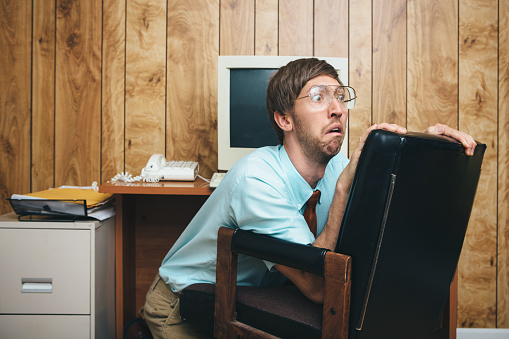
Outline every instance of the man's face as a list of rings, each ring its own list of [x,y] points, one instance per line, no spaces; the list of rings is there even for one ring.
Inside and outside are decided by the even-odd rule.
[[[329,105],[326,104],[321,107],[313,106],[308,98],[296,100],[293,113],[290,114],[293,118],[295,135],[307,157],[315,161],[325,164],[340,151],[344,136],[348,114],[348,110],[339,104],[337,99],[333,98]],[[321,75],[308,81],[299,94],[298,98],[308,95],[311,88],[316,85],[340,85],[335,79],[325,75]]]

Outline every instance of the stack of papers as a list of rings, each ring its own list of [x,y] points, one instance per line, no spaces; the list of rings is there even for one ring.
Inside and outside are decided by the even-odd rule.
[[[100,220],[105,220],[115,214],[112,202],[113,194],[100,193],[95,191],[92,187],[75,187],[63,186],[61,187],[22,195],[14,194],[10,198],[13,208],[17,214],[30,215],[54,215],[67,216],[90,217]]]

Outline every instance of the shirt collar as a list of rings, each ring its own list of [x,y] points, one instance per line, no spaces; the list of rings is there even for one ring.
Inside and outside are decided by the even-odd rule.
[[[299,208],[302,209],[305,205],[308,200],[311,196],[314,190],[310,186],[304,179],[296,169],[290,159],[283,145],[280,148],[280,158],[284,168],[285,168],[288,184],[292,189],[293,197]],[[322,186],[323,178],[317,182],[316,189],[323,191],[319,188]],[[318,202],[320,204],[321,197]]]

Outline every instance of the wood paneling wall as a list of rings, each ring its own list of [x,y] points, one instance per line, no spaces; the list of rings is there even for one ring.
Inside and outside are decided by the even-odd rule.
[[[0,196],[1,212],[11,211],[6,200],[13,192],[29,192],[31,188],[31,142],[32,138],[31,121],[31,89],[32,11],[31,4],[27,2],[3,1],[0,4],[0,152]]]
[[[497,82],[498,76],[498,1],[459,1],[459,105],[458,122],[460,127],[488,145],[483,166],[483,170],[472,215],[459,266],[459,280],[460,286],[458,312],[461,327],[495,327],[497,323],[497,313],[502,314],[508,311],[497,307],[497,286],[504,288],[497,281],[497,172],[498,142],[508,142],[497,138],[498,121],[498,86]],[[509,55],[499,57],[503,60]],[[508,112],[500,112],[502,116]],[[508,322],[503,326],[509,326]]]
[[[497,197],[498,201],[497,239],[498,243],[497,268],[497,325],[500,327],[509,327],[509,103],[507,99],[509,96],[509,0],[503,0],[499,2],[499,11],[498,74],[498,135],[497,139],[498,143],[497,164],[498,178],[498,193]]]
[[[165,153],[167,157],[200,161],[201,175],[210,176],[217,168],[217,55],[288,55],[349,57],[349,82],[358,92],[357,107],[350,112],[350,147],[354,146],[363,130],[372,123],[385,121],[405,125],[411,130],[420,130],[439,122],[464,130],[488,145],[481,179],[459,267],[458,327],[509,327],[509,104],[509,0],[327,0],[322,1],[220,0],[57,0],[19,1],[8,0],[0,3],[0,194],[0,213],[11,211],[5,199],[14,193],[26,193],[61,185],[89,185],[94,181],[105,182],[121,171],[138,174],[152,153]]]

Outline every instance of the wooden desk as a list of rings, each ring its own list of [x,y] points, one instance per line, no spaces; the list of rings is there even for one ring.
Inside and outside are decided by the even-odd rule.
[[[116,194],[116,323],[116,332],[117,338],[122,338],[124,326],[130,320],[136,317],[138,309],[143,305],[146,293],[155,276],[163,258],[181,233],[212,192],[207,183],[201,179],[191,182],[125,183],[121,182],[104,184],[99,186],[99,192]]]

